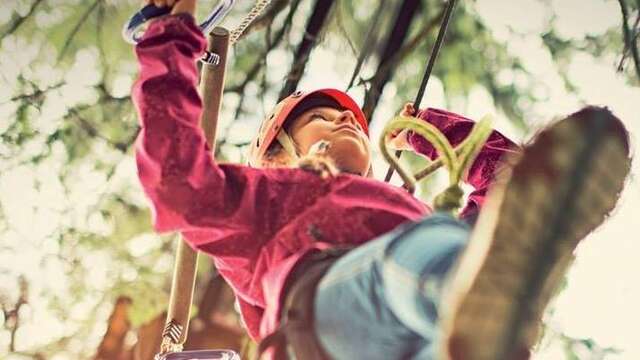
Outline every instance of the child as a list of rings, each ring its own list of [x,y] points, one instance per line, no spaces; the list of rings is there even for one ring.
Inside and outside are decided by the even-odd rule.
[[[436,344],[443,355],[459,359],[497,358],[485,349],[500,349],[511,334],[501,331],[517,313],[528,312],[514,339],[517,350],[502,357],[527,358],[541,314],[578,240],[600,223],[614,204],[627,167],[628,144],[622,124],[605,110],[587,109],[541,134],[538,141],[525,150],[521,163],[532,163],[531,169],[518,164],[510,181],[484,206],[473,234],[469,224],[445,214],[436,213],[402,189],[371,179],[371,153],[366,120],[358,105],[346,94],[334,89],[294,94],[281,102],[263,124],[250,150],[250,166],[214,163],[198,124],[202,104],[196,89],[197,77],[195,61],[205,48],[205,39],[193,21],[196,0],[154,0],[157,6],[174,5],[171,15],[153,22],[136,48],[141,70],[133,94],[142,126],[136,153],[140,181],[153,206],[153,225],[158,232],[179,231],[190,245],[212,256],[215,265],[234,290],[250,336],[257,341],[268,337],[267,345],[279,343],[282,333],[298,358],[369,359],[430,359],[436,357]],[[572,225],[561,246],[552,241],[544,244],[536,224],[550,224],[557,216],[545,210],[566,187],[559,185],[572,175],[557,163],[556,159],[580,160],[575,149],[584,142],[575,134],[583,134],[594,112],[608,121],[595,136],[610,145],[608,165],[612,183],[605,202],[585,189],[574,196],[590,203],[592,221],[577,221],[581,217],[568,215],[562,224]],[[519,148],[498,132],[493,132],[465,178],[475,189],[460,217],[472,224],[504,153],[517,153]],[[518,279],[531,273],[533,250],[549,243],[556,252],[549,256],[540,282],[543,289],[533,294],[531,305],[523,309],[514,305],[521,290],[517,285],[484,286],[487,282],[502,284],[505,273]],[[472,120],[441,110],[421,110],[417,116],[437,126],[454,146],[461,142],[474,126]],[[408,147],[433,159],[435,150],[418,135],[402,132],[394,141],[398,147]],[[444,279],[465,247],[452,288],[448,304],[454,304],[445,319],[440,307]],[[518,223],[517,235],[505,232],[510,213],[522,208],[539,215],[534,222]],[[490,331],[477,326],[494,307],[501,311],[491,319],[497,323]],[[540,197],[528,197],[528,188],[549,193]],[[596,170],[582,174],[599,180],[603,173]],[[448,333],[437,332],[440,321]],[[605,151],[594,147],[596,156]],[[521,195],[523,204],[514,207]],[[478,305],[477,299],[491,299]],[[294,332],[286,328],[295,323]]]

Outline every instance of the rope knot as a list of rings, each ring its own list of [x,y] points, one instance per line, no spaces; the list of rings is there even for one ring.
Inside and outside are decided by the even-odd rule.
[[[397,158],[391,155],[387,146],[387,140],[394,131],[405,129],[413,131],[431,143],[438,153],[438,159],[430,164],[428,171],[424,176],[434,171],[443,165],[449,172],[449,187],[434,199],[434,209],[441,211],[445,211],[453,213],[462,206],[463,191],[459,184],[463,180],[463,176],[470,167],[491,133],[490,117],[486,116],[475,124],[471,132],[464,141],[455,148],[451,145],[446,137],[433,125],[423,119],[413,117],[397,116],[386,126],[380,139],[380,148],[384,157],[399,174],[409,192],[413,193],[417,180],[415,176],[401,166]]]
[[[454,212],[462,206],[462,200],[464,195],[464,191],[462,189],[458,184],[455,184],[450,186],[437,196],[434,200],[434,207],[437,211]]]

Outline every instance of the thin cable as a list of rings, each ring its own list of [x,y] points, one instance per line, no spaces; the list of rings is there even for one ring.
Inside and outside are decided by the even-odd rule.
[[[418,93],[414,102],[414,112],[413,116],[416,116],[422,100],[424,96],[427,84],[441,47],[443,43],[447,28],[457,0],[449,0],[443,18],[436,41],[432,50]],[[385,177],[385,182],[389,182],[394,172],[394,167],[390,166]],[[401,157],[402,151],[398,150],[395,154],[398,159]]]
[[[456,4],[456,0],[450,0],[447,6],[443,19],[441,27],[439,31],[438,36],[435,43],[424,75],[418,93],[414,102],[414,108],[417,113],[424,95],[429,78],[443,42],[453,10]]]
[[[376,30],[381,19],[386,4],[386,0],[381,0],[379,6],[374,15],[373,21],[367,32],[357,63],[350,80],[348,85],[345,91],[350,90],[354,83],[365,61],[370,54],[373,47],[374,41],[377,37]]]

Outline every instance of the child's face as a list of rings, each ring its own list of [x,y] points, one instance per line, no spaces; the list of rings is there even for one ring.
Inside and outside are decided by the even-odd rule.
[[[369,140],[352,112],[348,110],[343,111],[330,107],[317,107],[308,110],[287,124],[288,132],[296,145],[301,155],[307,155],[313,145],[321,141],[325,141],[329,144],[328,153],[336,165],[341,171],[365,176],[370,168],[371,153]]]

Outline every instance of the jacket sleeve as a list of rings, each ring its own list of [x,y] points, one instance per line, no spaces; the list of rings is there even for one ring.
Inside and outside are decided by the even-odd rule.
[[[502,160],[506,155],[520,151],[520,147],[498,131],[493,131],[466,175],[464,180],[475,189],[469,196],[467,204],[461,213],[461,218],[471,218],[475,216],[482,205],[488,188],[502,165]],[[472,129],[476,122],[457,114],[438,109],[429,108],[419,112],[417,117],[427,121],[439,129],[453,146],[457,146],[465,139]],[[415,151],[433,160],[438,156],[434,147],[422,137],[414,133],[410,133],[408,140]]]
[[[213,160],[199,123],[202,105],[196,86],[198,77],[195,61],[205,48],[206,40],[190,15],[164,17],[152,23],[135,49],[140,68],[140,74],[134,86],[132,95],[139,117],[141,129],[136,145],[136,159],[139,177],[145,192],[152,204],[154,229],[159,232],[178,231],[194,234],[217,231],[216,237],[245,234],[251,231],[251,220],[255,202],[255,188],[260,181],[260,177],[256,170],[247,167],[227,165],[219,166]]]

